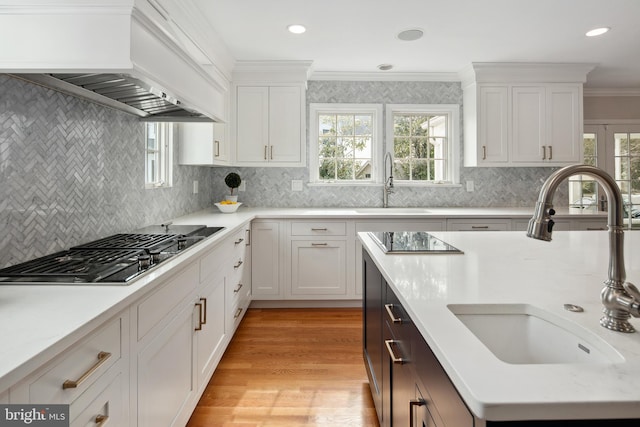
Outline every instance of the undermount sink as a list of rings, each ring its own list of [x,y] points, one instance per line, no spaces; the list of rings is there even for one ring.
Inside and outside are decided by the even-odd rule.
[[[525,304],[454,304],[447,307],[498,359],[510,364],[563,364],[586,363],[620,363],[625,359],[612,347],[599,337],[581,327],[534,306]]]
[[[409,213],[418,214],[423,214],[431,212],[427,209],[421,208],[400,208],[394,207],[392,208],[363,208],[354,210],[358,213],[364,214],[368,213],[372,214],[376,213],[393,214],[405,214]]]

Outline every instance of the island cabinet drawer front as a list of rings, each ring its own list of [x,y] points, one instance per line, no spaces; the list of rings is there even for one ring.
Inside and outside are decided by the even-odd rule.
[[[163,285],[155,292],[138,305],[137,309],[138,319],[138,340],[140,340],[163,319],[187,297],[194,292],[199,282],[199,267],[197,263],[193,263],[187,267]]]
[[[414,335],[412,351],[418,382],[423,385],[422,393],[429,406],[429,411],[437,418],[441,418],[444,423],[443,427],[470,427],[474,425],[474,418],[460,396],[442,367],[420,334],[418,330],[414,328]]]
[[[109,425],[114,426],[124,426],[128,424],[124,406],[129,403],[123,392],[123,387],[128,380],[124,378],[122,373],[118,373],[115,377],[111,375],[102,376],[91,389],[81,395],[69,408],[70,427],[77,427]]]
[[[511,219],[498,219],[476,220],[464,220],[447,220],[447,231],[511,231]]]
[[[345,236],[347,227],[345,222],[291,222],[291,236]]]
[[[52,367],[46,368],[27,380],[26,389],[19,385],[11,397],[12,402],[64,404],[69,404],[84,392],[103,374],[121,358],[123,319],[118,317],[74,346],[67,352],[60,355]]]

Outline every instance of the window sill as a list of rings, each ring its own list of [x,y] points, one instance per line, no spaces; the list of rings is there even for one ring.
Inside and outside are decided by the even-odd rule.
[[[348,187],[352,186],[361,187],[383,187],[383,183],[361,182],[363,183],[355,182],[311,182],[306,185],[309,187]],[[436,188],[462,188],[462,184],[458,183],[438,183],[402,182],[394,181],[394,187],[402,187],[409,188],[414,187],[423,188],[427,187]]]

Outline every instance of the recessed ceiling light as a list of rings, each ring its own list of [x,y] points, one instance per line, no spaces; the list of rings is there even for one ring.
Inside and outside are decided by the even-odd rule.
[[[301,34],[305,32],[306,32],[306,27],[302,25],[298,24],[292,24],[287,27],[288,31],[294,34]]]
[[[598,36],[604,34],[610,30],[610,28],[608,27],[603,27],[599,28],[593,29],[586,33],[586,36],[591,37]]]
[[[397,35],[397,38],[404,41],[412,41],[420,39],[423,36],[424,32],[420,29],[415,28],[417,29],[411,29],[405,30],[401,32]]]
[[[393,66],[392,64],[379,64],[377,68],[382,71],[392,70]]]

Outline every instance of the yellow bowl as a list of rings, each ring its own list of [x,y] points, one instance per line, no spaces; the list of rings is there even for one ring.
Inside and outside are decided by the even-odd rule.
[[[240,202],[232,204],[227,204],[215,203],[215,204],[222,213],[233,213],[237,211],[237,209],[243,204]]]

